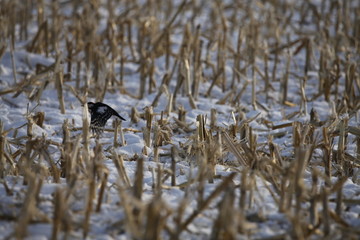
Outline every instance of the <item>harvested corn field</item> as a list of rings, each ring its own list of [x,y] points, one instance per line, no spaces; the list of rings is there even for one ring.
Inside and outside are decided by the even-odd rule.
[[[264,0],[247,1],[193,0],[174,1],[154,0],[36,0],[19,1],[0,0],[0,239],[294,239],[357,239],[360,234],[360,53],[360,2],[355,0],[280,1]],[[88,102],[103,102],[118,113],[95,126],[93,107]],[[107,108],[101,108],[98,113],[105,114]]]

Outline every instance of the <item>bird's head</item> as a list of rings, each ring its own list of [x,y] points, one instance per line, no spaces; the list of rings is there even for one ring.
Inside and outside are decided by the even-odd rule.
[[[88,106],[88,110],[91,112],[95,104],[96,103],[90,102],[87,103]]]

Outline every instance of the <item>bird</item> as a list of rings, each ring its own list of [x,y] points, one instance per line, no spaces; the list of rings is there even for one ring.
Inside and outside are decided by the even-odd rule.
[[[87,103],[89,112],[91,116],[90,128],[93,132],[94,133],[98,134],[98,135],[102,133],[107,122],[110,117],[115,116],[124,121],[126,121],[123,117],[118,114],[115,110],[106,104],[105,104],[101,102],[92,103],[94,102],[89,102]]]

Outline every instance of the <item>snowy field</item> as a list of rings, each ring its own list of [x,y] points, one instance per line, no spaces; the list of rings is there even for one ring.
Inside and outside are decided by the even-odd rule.
[[[0,0],[0,239],[334,239],[360,239],[360,130],[359,126],[360,88],[359,48],[360,44],[359,1],[217,1],[195,0],[179,1],[101,0],[23,1]],[[98,138],[88,129],[90,119],[85,102],[105,102],[127,120],[120,123],[112,117],[107,123],[104,133]]]

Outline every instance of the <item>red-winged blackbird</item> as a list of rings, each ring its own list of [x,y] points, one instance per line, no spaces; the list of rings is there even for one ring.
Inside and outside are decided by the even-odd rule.
[[[91,130],[97,134],[99,134],[103,132],[105,126],[108,119],[113,115],[119,118],[124,121],[127,121],[117,113],[114,109],[107,105],[103,103],[99,102],[94,103],[92,102],[88,102],[88,109],[90,113],[91,117],[91,121],[90,126]]]

